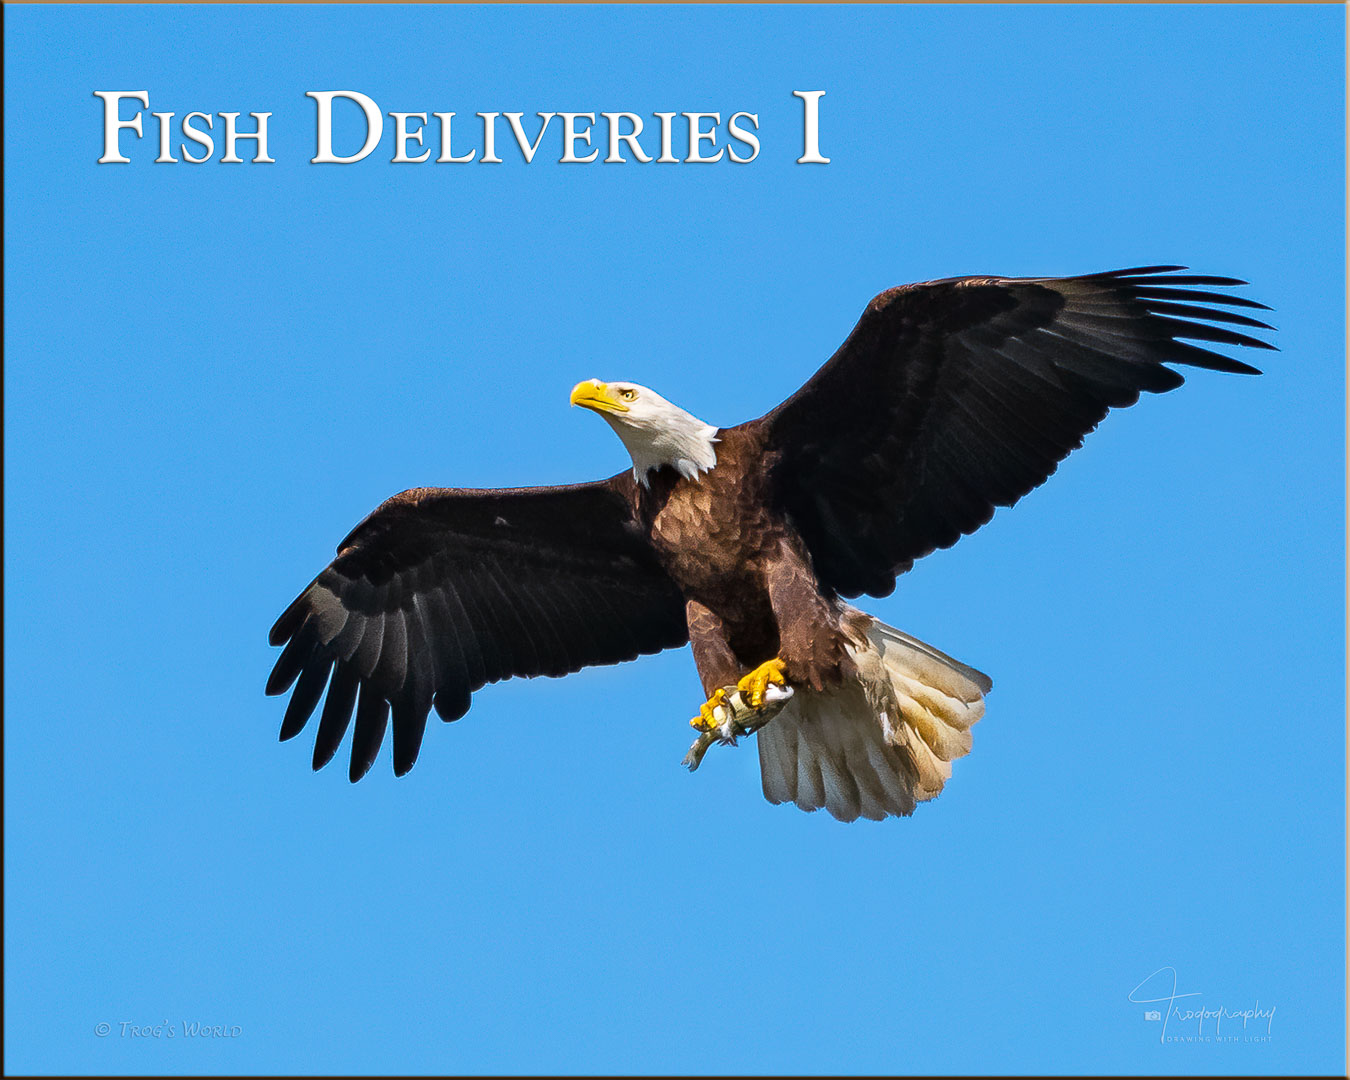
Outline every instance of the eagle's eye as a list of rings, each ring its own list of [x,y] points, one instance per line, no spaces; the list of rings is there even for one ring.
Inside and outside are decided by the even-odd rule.
[[[638,395],[636,390],[630,389],[623,389],[619,395],[622,401],[634,401]]]

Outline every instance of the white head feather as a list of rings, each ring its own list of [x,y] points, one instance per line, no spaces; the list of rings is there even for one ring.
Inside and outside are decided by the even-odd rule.
[[[644,486],[648,486],[648,472],[668,464],[688,479],[697,480],[702,472],[710,470],[717,464],[715,445],[717,428],[702,421],[646,387],[626,382],[605,383],[592,379],[578,384],[572,391],[571,402],[596,411],[608,422],[630,453],[635,479]]]

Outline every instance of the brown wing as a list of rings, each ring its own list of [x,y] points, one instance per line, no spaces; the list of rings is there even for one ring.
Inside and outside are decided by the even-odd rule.
[[[873,299],[844,345],[795,395],[758,422],[776,459],[774,489],[810,548],[821,582],[846,596],[890,594],[896,577],[925,554],[951,545],[989,520],[997,506],[1009,506],[1045,480],[1112,408],[1132,405],[1142,391],[1167,392],[1184,382],[1165,362],[1256,375],[1256,368],[1180,339],[1272,349],[1272,345],[1214,323],[1269,329],[1266,323],[1210,305],[1264,308],[1252,300],[1199,288],[1244,285],[1235,279],[1170,273],[1185,267],[1146,267],[1061,279],[962,278],[894,288]]]
[[[328,687],[314,750],[315,770],[333,758],[356,709],[350,775],[354,782],[368,771],[378,752],[392,708],[395,774],[402,775],[413,767],[432,706],[444,720],[456,720],[469,709],[471,693],[487,683],[514,676],[563,675],[589,665],[613,663],[685,644],[687,637],[683,596],[660,567],[633,515],[633,478],[628,472],[605,481],[575,486],[510,490],[416,489],[388,499],[341,543],[336,558],[275,622],[270,643],[285,646],[267,683],[267,694],[282,694],[298,680],[282,724],[281,740],[299,735]]]

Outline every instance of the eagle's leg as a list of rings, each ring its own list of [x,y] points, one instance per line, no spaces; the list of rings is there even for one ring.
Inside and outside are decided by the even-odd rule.
[[[779,680],[791,686],[821,690],[857,673],[847,653],[846,636],[841,627],[839,605],[826,597],[814,573],[810,558],[800,538],[793,535],[781,540],[775,556],[767,565],[765,577],[769,599],[779,633],[777,655]],[[758,677],[751,690],[768,687],[760,668],[746,679]]]
[[[785,661],[776,657],[762,664],[739,680],[737,688],[751,707],[757,709],[763,706],[766,692],[770,684],[781,686],[787,685],[784,675]]]
[[[688,600],[686,607],[686,615],[694,658],[708,700],[700,707],[699,715],[690,721],[691,726],[702,731],[709,731],[719,728],[720,724],[713,711],[726,705],[727,689],[736,684],[740,668],[728,641],[725,625],[720,617],[709,608],[695,600]]]

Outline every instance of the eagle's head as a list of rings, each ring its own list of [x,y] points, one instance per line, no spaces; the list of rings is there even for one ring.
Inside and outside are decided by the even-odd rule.
[[[571,403],[597,412],[607,421],[623,442],[632,457],[634,476],[644,486],[648,484],[648,472],[668,464],[688,479],[698,479],[700,473],[716,466],[716,427],[705,423],[648,388],[628,382],[604,382],[591,378],[577,384],[571,392]]]

